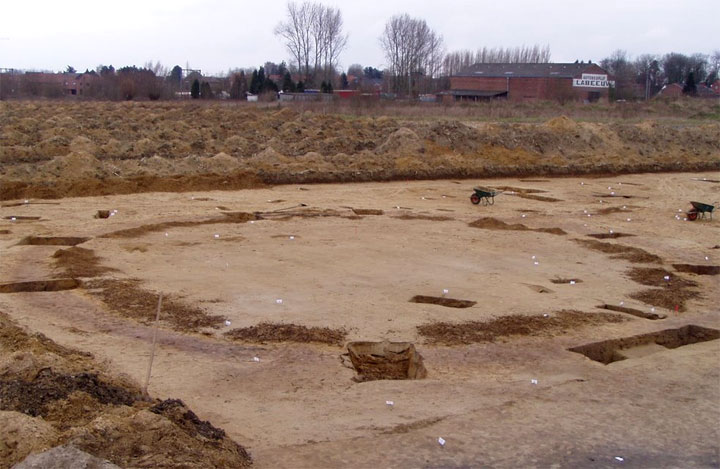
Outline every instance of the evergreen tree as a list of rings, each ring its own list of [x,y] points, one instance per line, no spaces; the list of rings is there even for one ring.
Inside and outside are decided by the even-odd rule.
[[[200,97],[203,99],[211,99],[213,96],[212,90],[210,85],[208,82],[204,81],[201,86],[200,89]]]
[[[299,93],[304,93],[305,91],[305,85],[303,81],[299,81],[297,84],[296,88],[296,92]]]
[[[263,66],[260,66],[258,70],[257,79],[259,91],[262,91],[262,88],[265,83],[266,79],[265,74],[265,70]]]
[[[230,90],[230,99],[246,99],[247,91],[247,84],[244,72],[241,71],[239,74],[234,75]]]
[[[325,81],[322,81],[320,87],[321,94],[322,93],[326,93],[327,91],[327,85]]]
[[[697,95],[697,89],[694,76],[694,72],[690,71],[688,75],[685,82],[683,89],[683,94],[693,96]]]
[[[191,97],[194,99],[198,99],[200,96],[200,84],[198,80],[199,79],[195,79],[192,84],[191,89]]]
[[[172,69],[168,78],[168,81],[176,85],[180,85],[180,84],[182,80],[182,69],[179,65],[175,65]]]
[[[276,94],[279,90],[276,83],[268,77],[266,77],[264,82],[263,83],[261,88],[261,92],[276,92]]]
[[[348,89],[349,85],[346,73],[343,72],[340,76],[340,79],[341,89],[345,90]]]
[[[288,92],[292,93],[296,91],[296,87],[295,84],[292,79],[291,75],[289,71],[286,71],[284,75],[282,88],[283,92]]]
[[[326,85],[326,93],[331,94],[333,93],[333,89],[332,82],[330,81],[328,81]]]
[[[258,70],[253,70],[251,78],[250,86],[249,90],[251,94],[256,95],[259,93],[259,89],[262,82],[259,82]]]

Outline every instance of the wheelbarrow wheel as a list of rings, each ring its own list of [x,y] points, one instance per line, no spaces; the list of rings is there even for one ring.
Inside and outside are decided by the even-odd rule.
[[[480,203],[480,197],[476,194],[472,194],[470,197],[471,202],[476,205]]]
[[[488,201],[489,205],[494,205],[494,196],[492,196],[488,198]]]
[[[697,219],[698,215],[697,211],[690,211],[685,215],[687,215],[687,219],[690,221],[694,221]]]

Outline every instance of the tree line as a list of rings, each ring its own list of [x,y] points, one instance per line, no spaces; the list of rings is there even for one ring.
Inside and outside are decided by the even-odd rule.
[[[279,92],[302,92],[308,89],[330,92],[336,89],[357,89],[367,92],[381,91],[399,96],[415,96],[447,89],[449,77],[476,63],[549,63],[551,58],[550,47],[537,45],[505,48],[484,48],[446,52],[442,35],[432,29],[425,20],[405,14],[395,15],[386,22],[378,41],[386,63],[383,70],[352,63],[345,71],[338,71],[339,57],[347,45],[349,37],[343,30],[343,18],[340,9],[314,2],[306,1],[300,4],[293,2],[287,3],[285,17],[272,31],[284,43],[290,58],[289,64],[268,62],[256,69],[251,68],[231,70],[224,77],[205,77],[198,71],[184,69],[177,65],[170,69],[151,62],[142,67],[130,66],[117,69],[104,65],[83,73],[93,85],[81,91],[84,97],[106,99],[166,99],[175,96],[189,96],[196,99],[224,98],[243,99],[249,94],[270,96]],[[711,83],[717,79],[720,66],[720,49],[709,55],[669,53],[664,55],[643,54],[632,60],[625,51],[617,50],[599,62],[616,79],[615,98],[630,99],[653,96],[667,83],[683,83],[688,90],[701,83]],[[31,76],[24,80],[20,78],[3,76],[0,82],[0,98],[11,90],[20,95],[53,97],[59,90],[40,83]],[[70,65],[65,73],[78,73]]]

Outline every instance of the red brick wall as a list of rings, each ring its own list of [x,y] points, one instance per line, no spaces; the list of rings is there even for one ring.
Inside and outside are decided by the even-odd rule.
[[[508,99],[512,101],[545,100],[583,100],[588,98],[588,91],[599,91],[601,98],[606,100],[608,96],[608,90],[572,87],[572,78],[540,78],[510,77]],[[450,77],[450,90],[504,91],[508,89],[508,79],[503,77]],[[596,71],[592,69],[584,73],[592,73]],[[603,71],[598,67],[597,74]]]

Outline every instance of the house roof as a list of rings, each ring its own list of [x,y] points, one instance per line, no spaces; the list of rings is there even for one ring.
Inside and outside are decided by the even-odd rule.
[[[580,75],[584,72],[588,71],[597,73],[606,72],[596,64],[590,63],[477,63],[459,72],[454,76],[467,77],[543,77],[573,78]]]

